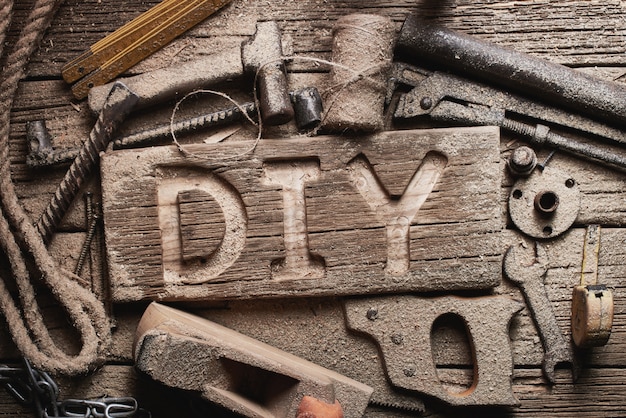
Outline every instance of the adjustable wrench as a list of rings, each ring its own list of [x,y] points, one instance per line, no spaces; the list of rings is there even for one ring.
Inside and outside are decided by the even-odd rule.
[[[522,292],[531,313],[544,348],[544,355],[542,367],[545,376],[551,383],[555,383],[555,366],[560,363],[569,363],[572,367],[573,380],[577,380],[578,368],[571,345],[566,341],[559,327],[544,285],[544,281],[547,270],[547,252],[539,243],[535,243],[532,265],[527,265],[523,261],[529,259],[528,254],[521,254],[524,250],[522,246],[510,246],[504,257],[504,273]]]
[[[391,103],[394,90],[399,86],[410,86],[411,90],[400,95],[392,117],[408,119],[428,115],[432,120],[454,125],[487,126],[497,126],[526,138],[533,145],[541,147],[548,146],[576,156],[623,172],[626,171],[626,157],[623,152],[626,142],[626,135],[623,130],[608,125],[578,114],[565,111],[501,89],[452,74],[439,71],[433,71],[402,63],[395,63],[389,81],[386,102]]]

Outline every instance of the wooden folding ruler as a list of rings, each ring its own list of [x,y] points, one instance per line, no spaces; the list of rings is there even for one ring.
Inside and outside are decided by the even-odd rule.
[[[67,83],[75,83],[72,87],[72,91],[75,97],[79,99],[86,97],[90,88],[94,86],[104,84],[122,73],[178,36],[205,19],[232,0],[163,0],[163,1],[91,46],[88,50],[75,59],[67,63],[62,70],[62,76]]]

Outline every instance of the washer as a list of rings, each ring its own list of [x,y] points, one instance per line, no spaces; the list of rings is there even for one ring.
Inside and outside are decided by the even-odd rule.
[[[580,208],[580,194],[577,182],[568,174],[557,169],[544,166],[544,170],[535,170],[531,176],[517,180],[512,189],[508,201],[509,213],[513,222],[520,231],[536,239],[547,239],[557,237],[569,229],[577,218]]]

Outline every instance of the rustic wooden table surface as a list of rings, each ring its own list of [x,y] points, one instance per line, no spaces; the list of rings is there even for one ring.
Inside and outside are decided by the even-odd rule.
[[[276,20],[291,43],[295,54],[330,60],[332,28],[338,17],[357,12],[381,14],[392,18],[398,29],[410,11],[483,39],[554,62],[568,65],[603,79],[626,81],[626,3],[619,0],[501,1],[340,1],[336,0],[276,1],[234,0],[230,5],[131,70],[135,74],[175,63],[181,64],[200,55],[235,47],[254,33],[257,20]],[[571,173],[581,189],[581,209],[571,232],[550,245],[551,267],[546,286],[561,328],[569,339],[571,288],[577,282],[585,225],[602,224],[603,238],[600,256],[600,281],[614,291],[615,315],[612,335],[607,345],[578,354],[584,366],[577,382],[573,383],[568,368],[557,369],[556,384],[550,385],[541,372],[542,345],[526,308],[513,320],[510,333],[514,362],[513,391],[521,406],[507,409],[450,409],[435,401],[425,398],[425,416],[500,416],[521,417],[624,416],[626,412],[626,298],[624,250],[626,239],[626,183],[623,174],[558,153],[549,164]],[[61,79],[61,66],[101,38],[158,2],[154,1],[65,0],[29,66],[28,77],[21,82],[11,118],[11,154],[13,178],[22,203],[35,220],[39,217],[65,170],[31,170],[25,164],[27,152],[25,123],[37,119],[45,119],[58,148],[71,147],[86,138],[95,120],[85,102],[74,99],[67,84]],[[362,376],[378,388],[386,385],[374,344],[345,330],[340,298],[322,297],[318,298],[210,302],[182,306],[232,328],[358,380]],[[153,417],[192,416],[187,395],[159,386],[133,369],[132,344],[134,330],[147,302],[116,303],[110,307],[116,323],[111,352],[106,365],[92,375],[74,379],[61,378],[63,399],[103,396],[135,396]],[[432,335],[441,378],[451,387],[466,387],[471,380],[470,356],[462,333],[453,326],[443,326]],[[83,200],[78,198],[50,246],[51,251],[60,264],[73,269],[86,233]],[[296,60],[288,66],[290,83],[301,86],[325,81],[328,66]],[[107,275],[103,263],[104,247],[94,244],[90,264],[82,273],[106,300]],[[62,344],[71,350],[74,338],[52,301],[43,294],[42,301],[48,322]],[[173,106],[172,102],[132,117],[123,128],[130,131],[168,120]],[[396,404],[381,388],[367,416],[418,416],[418,411],[401,411],[383,404]],[[30,409],[20,407],[4,392],[0,396],[0,416],[31,417]],[[20,356],[5,330],[0,337],[0,361],[14,364]],[[22,1],[16,3],[9,43],[14,42],[17,31],[32,2]],[[239,99],[249,98],[248,84],[233,82],[220,87]],[[501,140],[502,161],[520,143],[519,139],[503,134]],[[294,126],[268,129],[264,137],[297,137]],[[503,183],[499,194],[504,212],[511,183],[502,163]],[[200,105],[218,108],[224,104],[216,99],[202,99],[181,110],[190,113]],[[522,299],[520,293],[504,279],[494,292]],[[100,200],[100,178],[96,175],[86,187]],[[254,138],[253,128],[244,126],[234,137]],[[203,134],[230,136],[232,127]],[[502,230],[512,227],[504,218]],[[540,158],[547,156],[547,150],[539,150]],[[359,351],[359,363],[351,361]],[[202,134],[187,141],[202,140]]]

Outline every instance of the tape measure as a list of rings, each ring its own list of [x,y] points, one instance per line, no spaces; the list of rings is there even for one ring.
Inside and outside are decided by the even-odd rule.
[[[153,53],[230,2],[232,0],[163,0],[163,1],[91,46],[87,51],[65,65],[62,70],[62,75],[65,81],[69,83],[77,82],[72,86],[72,93],[78,100],[86,97],[91,87],[104,84],[116,77],[140,61]]]

